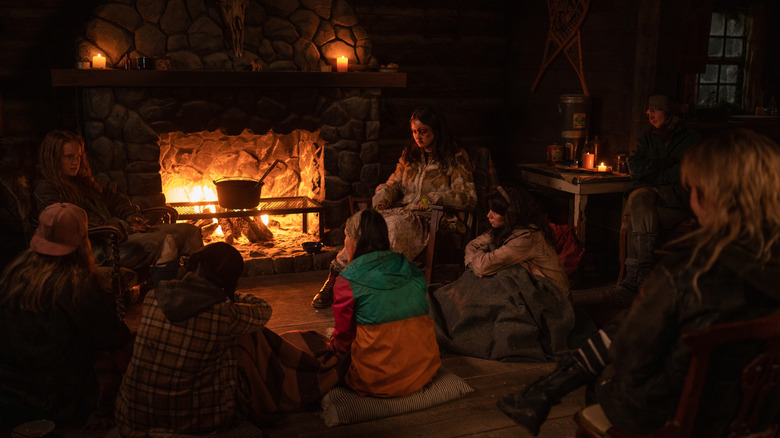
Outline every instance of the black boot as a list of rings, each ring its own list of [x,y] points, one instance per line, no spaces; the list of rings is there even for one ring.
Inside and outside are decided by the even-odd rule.
[[[331,265],[328,278],[323,286],[313,299],[311,304],[314,309],[324,309],[330,307],[333,301],[333,288],[337,277],[339,276],[339,272],[337,271]]]
[[[637,290],[645,281],[650,272],[654,266],[655,262],[655,248],[657,237],[657,233],[634,233],[634,238],[636,246],[637,262],[636,286]]]
[[[538,435],[541,426],[546,420],[552,406],[560,403],[562,397],[592,380],[593,375],[586,370],[575,360],[571,354],[566,354],[552,373],[540,379],[521,392],[505,396],[497,402],[497,406],[514,421],[523,426],[534,436]]]

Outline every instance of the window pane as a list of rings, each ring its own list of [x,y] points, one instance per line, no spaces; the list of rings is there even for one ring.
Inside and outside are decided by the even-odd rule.
[[[734,84],[737,82],[739,70],[739,65],[729,64],[727,65],[721,65],[720,72],[720,83]]]
[[[711,57],[719,57],[723,56],[723,39],[719,37],[709,37],[708,56]]]
[[[718,74],[718,65],[707,64],[704,74],[699,75],[699,83],[713,83],[717,82]]]
[[[724,33],[725,22],[725,18],[724,14],[720,13],[713,13],[712,18],[710,31],[710,35],[723,35]]]
[[[710,107],[715,107],[717,104],[717,87],[713,85],[701,85],[699,87],[698,100],[699,98],[698,106],[703,108]]]
[[[720,101],[726,101],[730,103],[735,103],[736,97],[736,86],[726,85],[728,86],[720,86],[719,93],[719,97]]]
[[[743,36],[745,29],[745,24],[744,15],[739,14],[730,16],[729,16],[727,20],[726,33],[729,36]]]
[[[743,49],[743,40],[735,38],[727,38],[725,42],[725,57],[741,57]],[[712,46],[712,41],[710,41],[710,51]],[[719,56],[717,55],[708,55],[711,56]],[[709,39],[712,40],[712,38]]]

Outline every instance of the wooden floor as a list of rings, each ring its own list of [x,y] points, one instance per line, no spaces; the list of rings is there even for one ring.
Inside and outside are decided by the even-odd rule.
[[[303,412],[284,415],[275,426],[263,429],[268,437],[487,437],[531,437],[529,433],[503,414],[496,406],[496,401],[505,394],[517,391],[554,368],[553,363],[504,363],[465,357],[448,355],[443,358],[443,365],[465,380],[476,390],[461,399],[422,411],[363,423],[327,427],[315,412]],[[311,329],[323,332],[333,325],[332,309],[316,311],[309,304],[327,276],[327,271],[313,271],[308,273],[250,277],[241,278],[239,289],[264,298],[271,304],[274,312],[267,326],[280,333],[291,330]],[[539,437],[574,437],[576,428],[572,418],[574,413],[584,405],[584,388],[564,398],[561,404],[553,408],[548,420],[542,427]]]

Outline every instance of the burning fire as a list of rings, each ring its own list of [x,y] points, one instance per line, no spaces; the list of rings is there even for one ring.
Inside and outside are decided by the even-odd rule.
[[[171,202],[215,202],[213,204],[193,206],[194,213],[202,213],[207,212],[216,213],[216,207],[218,204],[217,195],[210,187],[193,185],[181,184],[183,185],[171,187],[166,193],[166,198]],[[221,236],[225,236],[221,226],[219,224],[212,235]],[[267,227],[269,221],[268,215],[261,215],[260,218]],[[217,218],[212,218],[212,223],[218,223]]]
[[[255,135],[249,129],[236,136],[227,135],[219,131],[211,132],[183,133],[179,132],[162,134],[159,142],[162,189],[167,202],[204,203],[195,213],[219,212],[218,197],[213,182],[222,177],[238,176],[257,179],[264,176],[261,198],[307,197],[321,201],[324,197],[323,183],[324,179],[324,143],[319,137],[319,133],[298,130],[288,134],[276,134],[271,131],[262,135]],[[244,230],[236,232],[234,223],[239,218],[221,219],[202,219],[197,225],[206,233],[224,237],[226,241],[238,237]],[[269,221],[277,232],[285,233],[300,228],[303,222],[300,214],[276,215],[271,222],[266,214],[260,216],[262,223],[246,218],[265,229],[266,236],[272,234],[268,229]],[[315,216],[309,223],[308,230],[316,230],[319,218]],[[276,159],[282,160],[284,167],[269,168]],[[256,236],[249,238],[255,242]]]

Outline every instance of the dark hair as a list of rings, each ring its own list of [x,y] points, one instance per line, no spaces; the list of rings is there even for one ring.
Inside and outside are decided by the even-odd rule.
[[[243,272],[244,264],[243,258],[239,252],[232,246],[224,242],[217,242],[205,246],[190,256],[187,261],[185,269],[189,272],[194,272],[199,266],[200,268],[198,275],[218,287],[222,288],[228,297],[233,298],[237,286],[238,280]]]
[[[505,188],[504,190],[511,200],[509,202],[499,190],[491,192],[488,196],[488,207],[494,212],[504,217],[505,223],[503,227],[497,228],[491,228],[488,232],[496,245],[501,246],[515,228],[523,228],[534,229],[542,231],[547,242],[554,246],[555,239],[547,217],[527,190],[520,188]]]
[[[412,114],[410,118],[410,122],[415,119],[428,126],[433,130],[434,137],[433,144],[433,153],[437,160],[445,167],[449,167],[453,158],[459,147],[448,127],[444,118],[431,108],[423,106],[416,109]],[[412,137],[412,141],[408,143],[404,149],[402,156],[407,162],[416,162],[421,160],[422,156],[422,151],[416,144]]]
[[[355,251],[353,255],[353,259],[372,252],[390,250],[390,245],[387,226],[385,219],[379,212],[369,209],[361,211],[360,222],[358,228],[358,238]]]

